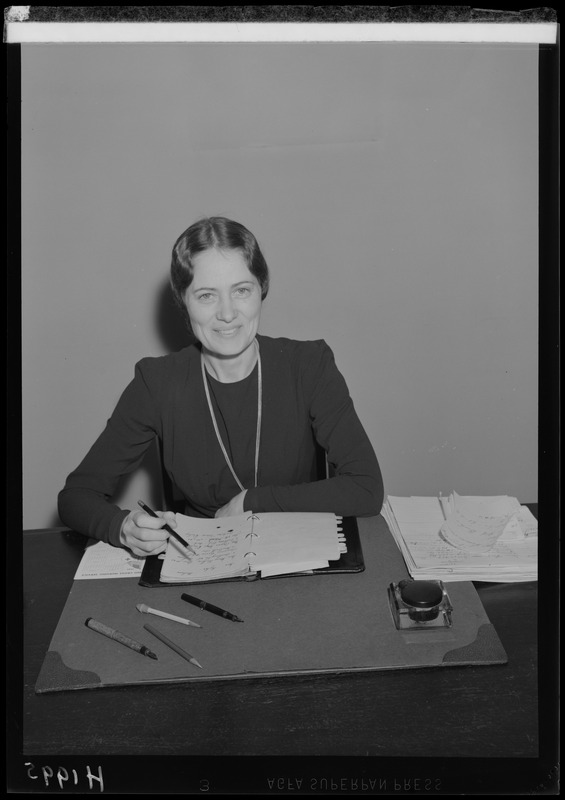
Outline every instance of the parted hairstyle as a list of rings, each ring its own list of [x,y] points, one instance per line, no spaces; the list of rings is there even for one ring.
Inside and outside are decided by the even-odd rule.
[[[171,285],[174,297],[183,312],[190,330],[190,322],[184,300],[184,296],[194,277],[194,258],[199,254],[210,249],[237,250],[241,252],[251,273],[258,280],[261,290],[261,300],[265,299],[269,286],[269,271],[265,260],[255,237],[249,230],[239,223],[224,217],[216,216],[201,219],[193,224],[181,234],[175,243],[172,251],[171,272]]]

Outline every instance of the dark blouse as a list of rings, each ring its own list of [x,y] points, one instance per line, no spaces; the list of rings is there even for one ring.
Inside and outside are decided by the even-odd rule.
[[[210,392],[222,438],[240,481],[248,490],[243,504],[246,511],[328,511],[345,516],[365,516],[379,514],[383,499],[383,483],[377,458],[356,413],[344,379],[336,367],[332,351],[323,340],[305,342],[259,336],[263,378],[261,434],[257,488],[253,486],[257,413],[257,366],[245,380],[225,385],[209,377]],[[134,471],[157,435],[160,443],[164,467],[177,493],[184,498],[186,515],[213,517],[216,511],[240,492],[219,446],[207,404],[202,377],[198,344],[169,355],[143,359],[136,365],[134,380],[127,386],[105,428],[79,466],[69,476],[59,496],[59,515],[64,524],[82,533],[118,545],[121,524],[128,512],[110,502],[122,477]],[[317,443],[326,453],[333,476],[319,480]]]
[[[244,487],[253,487],[255,479],[255,456],[257,429],[258,399],[258,370],[257,364],[251,374],[243,380],[232,383],[223,383],[207,375],[213,408],[221,437],[236,474]]]

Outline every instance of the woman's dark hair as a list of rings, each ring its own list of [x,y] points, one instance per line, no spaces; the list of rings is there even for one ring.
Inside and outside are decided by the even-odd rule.
[[[269,286],[269,275],[268,268],[257,241],[253,234],[241,224],[226,218],[217,216],[200,219],[184,231],[176,241],[172,251],[171,272],[171,286],[175,299],[182,309],[189,324],[188,315],[184,301],[184,296],[194,277],[194,258],[204,251],[211,249],[237,250],[241,252],[251,273],[256,277],[260,286],[262,300],[266,297]]]

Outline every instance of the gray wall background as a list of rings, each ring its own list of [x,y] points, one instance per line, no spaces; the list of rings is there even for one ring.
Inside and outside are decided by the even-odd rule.
[[[138,359],[182,347],[186,336],[167,290],[169,255],[176,236],[202,214],[223,214],[242,222],[256,234],[272,271],[271,291],[263,307],[261,333],[302,339],[325,338],[333,349],[382,466],[386,491],[391,494],[512,494],[524,502],[537,502],[538,157],[537,45],[335,44],[23,45],[22,50],[22,308],[24,529],[58,524],[55,498],[69,471],[75,467],[104,426]],[[121,490],[117,502],[129,509],[139,496],[157,498],[150,460]]]

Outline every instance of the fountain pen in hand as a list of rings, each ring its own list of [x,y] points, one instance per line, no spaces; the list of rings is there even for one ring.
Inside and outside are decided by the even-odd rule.
[[[177,533],[167,524],[162,527],[166,531],[172,536],[181,544],[196,556],[194,549]],[[158,515],[148,506],[142,501],[138,499],[138,505],[148,514],[153,517],[158,518]]]

